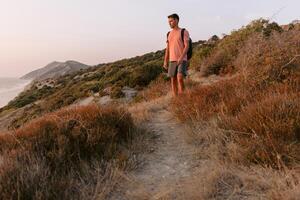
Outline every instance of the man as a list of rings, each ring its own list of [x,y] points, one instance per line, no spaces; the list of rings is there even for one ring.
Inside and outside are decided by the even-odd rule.
[[[172,30],[169,33],[167,37],[167,44],[163,67],[168,71],[168,76],[171,77],[171,85],[174,98],[175,97],[183,93],[185,88],[184,83],[184,79],[187,75],[187,64],[188,66],[187,58],[187,54],[189,47],[189,33],[186,29],[184,32],[183,42],[182,40],[181,31],[182,30],[178,25],[179,21],[179,17],[177,14],[173,14],[168,17],[168,21],[170,26]]]

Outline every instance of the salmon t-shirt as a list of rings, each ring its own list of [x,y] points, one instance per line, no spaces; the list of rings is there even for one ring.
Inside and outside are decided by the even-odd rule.
[[[181,34],[181,30],[183,29],[177,29],[179,30],[172,29],[174,30],[170,31],[167,42],[169,43],[169,61],[178,61],[182,54],[184,50],[184,46],[189,44],[189,33],[186,29],[184,32],[184,42],[182,41]],[[187,61],[187,55],[185,55],[183,59],[183,60]]]

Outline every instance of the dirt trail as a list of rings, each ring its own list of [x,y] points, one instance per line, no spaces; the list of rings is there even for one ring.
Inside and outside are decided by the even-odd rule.
[[[168,109],[162,108],[154,113],[153,114],[150,120],[146,125],[149,131],[152,131],[156,139],[153,141],[152,148],[152,152],[144,155],[144,165],[132,174],[132,178],[138,187],[128,192],[128,195],[133,197],[138,194],[142,194],[155,199],[155,196],[159,195],[164,192],[172,194],[172,190],[176,184],[182,178],[189,176],[193,169],[197,164],[194,157],[195,151],[192,145],[188,144],[185,140],[185,126],[176,121]],[[168,191],[162,188],[167,186]]]
[[[172,200],[177,198],[172,195],[178,187],[180,180],[190,176],[196,168],[201,167],[202,161],[196,158],[197,150],[193,145],[187,142],[187,137],[185,125],[179,122],[172,114],[168,105],[172,98],[170,92],[168,95],[153,102],[147,102],[147,109],[150,117],[145,125],[147,130],[152,132],[155,138],[146,145],[151,147],[151,151],[143,155],[143,165],[133,172],[129,177],[131,183],[126,190],[126,196],[130,199],[158,199],[164,196],[172,196]],[[193,77],[191,79],[201,84],[206,85],[219,81],[219,77],[214,77],[199,79],[199,80]]]

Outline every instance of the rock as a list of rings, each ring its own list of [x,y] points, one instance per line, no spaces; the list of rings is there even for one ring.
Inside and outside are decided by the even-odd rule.
[[[109,95],[104,96],[100,97],[100,99],[96,102],[101,105],[106,105],[112,102],[112,100]]]
[[[94,99],[94,97],[92,96],[79,100],[76,104],[75,102],[75,105],[82,106],[88,105],[92,103],[93,103]]]
[[[125,85],[122,89],[122,91],[125,95],[125,97],[124,97],[126,102],[128,102],[132,100],[137,94],[137,90],[134,89],[126,86]]]

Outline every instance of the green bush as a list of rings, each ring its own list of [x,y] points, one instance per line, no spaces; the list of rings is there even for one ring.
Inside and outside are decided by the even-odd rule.
[[[153,80],[161,73],[162,73],[162,67],[157,65],[149,64],[147,64],[140,67],[137,67],[130,75],[129,83],[127,84],[131,87],[140,86],[146,86]]]
[[[201,65],[204,59],[208,57],[213,50],[214,46],[215,45],[211,45],[203,44],[199,46],[194,48],[193,52],[193,56],[190,61],[190,65],[192,69],[193,68],[197,70],[199,70],[201,69]]]
[[[51,87],[47,86],[44,86],[40,89],[38,89],[34,86],[29,90],[23,92],[15,99],[8,103],[8,107],[10,108],[15,107],[15,108],[19,108],[23,107],[40,99],[53,93],[54,93],[55,89]]]
[[[279,33],[283,32],[282,26],[281,28],[277,23],[273,22],[274,23],[267,24],[267,25],[263,30],[263,34],[265,37],[269,37],[272,33],[274,31],[279,32]]]
[[[248,25],[238,30],[234,31],[229,35],[218,42],[217,46],[213,50],[208,57],[203,60],[200,71],[201,70],[204,75],[217,74],[221,74],[223,70],[225,72],[228,70],[225,68],[233,68],[233,62],[238,55],[240,50],[244,45],[248,38],[250,38],[253,34],[258,33],[263,31],[265,25],[268,24],[268,20],[260,19],[252,22]]]
[[[111,91],[110,96],[111,98],[115,99],[124,97],[125,95],[122,91],[122,87],[118,86],[114,86]]]

